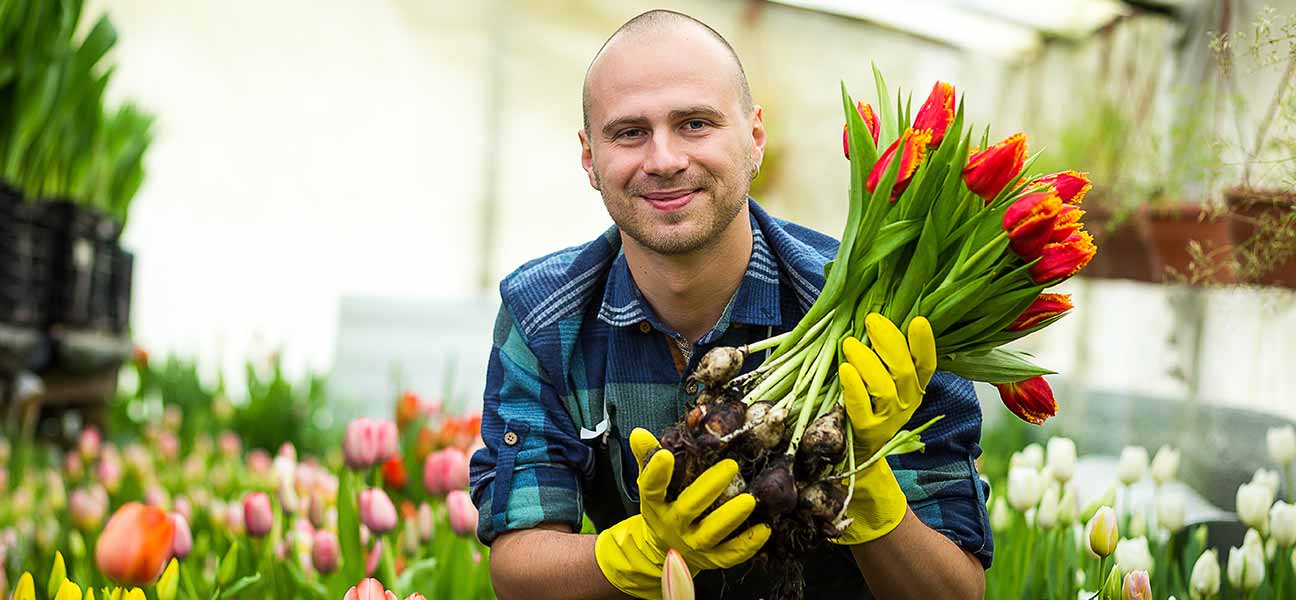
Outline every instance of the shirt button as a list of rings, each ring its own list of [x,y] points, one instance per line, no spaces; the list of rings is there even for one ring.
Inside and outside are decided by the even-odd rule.
[[[639,324],[639,329],[641,333],[649,333],[652,329],[651,325],[646,321],[641,321]]]
[[[516,433],[511,431],[505,433],[503,439],[504,443],[509,446],[513,446],[517,444],[518,440],[518,437]]]

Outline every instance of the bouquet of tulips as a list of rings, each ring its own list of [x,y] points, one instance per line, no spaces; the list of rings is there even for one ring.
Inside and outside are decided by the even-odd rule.
[[[748,346],[710,350],[690,376],[690,384],[702,387],[696,406],[663,436],[662,445],[676,454],[675,494],[718,459],[733,458],[741,465],[740,479],[730,489],[736,496],[750,480],[758,502],[805,514],[767,515],[774,530],[765,552],[774,557],[788,554],[770,546],[797,536],[780,534],[779,527],[812,527],[827,538],[840,529],[847,494],[804,493],[849,478],[884,456],[922,449],[919,433],[933,422],[898,434],[874,456],[854,456],[837,376],[843,339],[852,336],[868,343],[864,317],[879,312],[904,329],[919,315],[928,318],[936,341],[939,369],[998,386],[1010,411],[1036,425],[1056,413],[1056,403],[1042,376],[1050,372],[1002,345],[1049,326],[1071,308],[1068,296],[1043,291],[1074,275],[1092,259],[1096,247],[1082,225],[1079,204],[1090,186],[1085,175],[1071,171],[1029,179],[1022,176],[1029,163],[1022,133],[991,145],[984,134],[975,140],[951,85],[939,81],[916,114],[889,95],[881,74],[874,70],[879,106],[853,102],[843,86],[842,99],[847,121],[842,138],[851,173],[847,223],[821,295],[792,331]],[[776,486],[760,485],[771,465],[799,465]],[[760,350],[771,350],[761,367],[738,377],[745,356]],[[762,498],[766,491],[797,498]]]

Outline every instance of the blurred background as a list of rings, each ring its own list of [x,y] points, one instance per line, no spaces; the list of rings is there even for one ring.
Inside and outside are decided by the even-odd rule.
[[[673,8],[699,18],[727,37],[740,55],[769,132],[766,160],[751,194],[775,215],[837,236],[844,223],[848,164],[840,158],[840,83],[869,101],[874,63],[893,86],[922,99],[937,79],[954,83],[970,119],[996,139],[1023,130],[1039,171],[1086,170],[1095,182],[1085,206],[1100,252],[1093,266],[1061,289],[1075,296],[1073,315],[1019,345],[1055,370],[1060,415],[1037,429],[1015,422],[990,387],[982,393],[988,474],[1003,477],[1011,449],[1058,434],[1073,437],[1085,453],[1115,455],[1125,445],[1183,447],[1185,480],[1215,506],[1232,508],[1234,488],[1265,460],[1265,430],[1296,419],[1296,21],[1294,0],[910,0],[901,4],[837,0],[553,1],[318,0],[157,2],[94,0],[85,5],[78,40],[107,14],[117,37],[95,72],[113,67],[100,96],[106,115],[129,103],[142,114],[139,188],[111,208],[121,235],[103,238],[130,255],[124,293],[120,275],[105,275],[130,308],[103,327],[45,316],[34,338],[5,330],[23,354],[7,364],[11,415],[19,397],[43,397],[44,407],[15,417],[56,437],[64,426],[58,403],[142,390],[138,373],[115,368],[131,354],[193,374],[192,386],[234,408],[270,404],[269,380],[310,399],[296,415],[321,432],[336,431],[350,416],[388,414],[402,390],[417,390],[463,412],[479,408],[499,280],[527,259],[591,240],[612,224],[579,165],[580,89],[586,67],[607,36],[626,20],[651,8]],[[108,411],[120,423],[142,423],[161,412],[161,401]],[[75,373],[99,375],[96,388]]]

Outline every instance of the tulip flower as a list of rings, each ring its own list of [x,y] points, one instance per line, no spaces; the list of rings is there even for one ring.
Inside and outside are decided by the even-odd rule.
[[[1269,530],[1271,537],[1279,547],[1287,548],[1296,545],[1296,505],[1278,501],[1271,508],[1269,514]]]
[[[175,530],[172,549],[172,555],[177,558],[183,559],[187,557],[192,550],[193,542],[191,531],[187,520],[182,514],[172,512],[169,516],[173,524]]]
[[[104,449],[98,463],[95,467],[95,478],[110,492],[116,492],[120,485],[123,475],[122,468],[119,456],[115,451]]]
[[[81,458],[87,461],[92,461],[98,457],[102,444],[102,435],[96,426],[91,425],[82,429],[78,437],[78,450]]]
[[[1249,593],[1257,589],[1265,578],[1265,557],[1262,549],[1249,547],[1245,543],[1242,548],[1231,547],[1228,556],[1227,575],[1231,587]]]
[[[1272,497],[1277,497],[1280,485],[1280,476],[1278,471],[1260,468],[1254,474],[1250,483],[1264,486],[1270,489]]]
[[[1009,410],[1023,420],[1036,425],[1040,425],[1057,413],[1058,407],[1050,386],[1042,376],[1037,376],[1030,379],[1012,383],[996,384],[1002,401]]]
[[[686,563],[680,554],[673,548],[668,551],[663,567],[661,579],[662,593],[663,600],[695,600],[695,591],[692,576]]]
[[[1047,464],[1051,468],[1054,479],[1064,484],[1071,479],[1075,471],[1077,451],[1074,441],[1064,437],[1051,437],[1047,443]]]
[[[1020,465],[1013,466],[1028,466],[1035,470],[1039,470],[1043,468],[1045,464],[1045,448],[1037,443],[1030,443],[1022,449],[1019,455],[1021,461]]]
[[[1012,515],[1007,502],[1003,496],[997,496],[990,514],[992,530],[997,531],[1001,531],[1007,529],[1012,523]]]
[[[230,431],[226,431],[221,434],[219,440],[219,445],[222,455],[228,458],[238,458],[242,452],[242,445],[241,440],[237,434]]]
[[[386,493],[381,488],[370,488],[360,492],[358,504],[361,522],[375,534],[384,534],[395,528],[397,521],[397,513],[394,505]]]
[[[140,586],[151,584],[161,572],[173,549],[174,525],[166,513],[157,508],[130,501],[121,507],[112,515],[97,541],[95,555],[97,567],[104,575],[121,585]]]
[[[952,84],[937,81],[934,85],[932,90],[915,117],[913,128],[917,131],[929,133],[931,137],[929,144],[932,148],[939,146],[955,116],[955,90]]]
[[[73,491],[69,499],[69,510],[72,522],[81,531],[87,533],[98,530],[109,508],[109,499],[107,493],[102,487],[92,485],[85,488],[79,488]]]
[[[1143,570],[1137,570],[1126,573],[1124,578],[1122,589],[1122,600],[1152,600],[1151,586],[1148,572]]]
[[[52,600],[82,600],[82,591],[78,585],[65,579],[58,585],[57,593],[52,595]]]
[[[374,579],[370,578],[366,578],[357,585],[349,589],[344,595],[343,600],[397,600],[395,594],[386,590],[381,583]]]
[[[159,579],[156,588],[159,600],[174,600],[178,592],[179,578],[179,566],[177,560],[173,558],[168,565]]]
[[[410,391],[406,391],[397,402],[396,411],[396,424],[399,431],[403,431],[419,417],[420,413],[420,401],[417,395]]]
[[[1031,265],[1029,270],[1033,280],[1040,284],[1051,284],[1073,276],[1086,266],[1091,261],[1097,250],[1092,237],[1087,231],[1079,230],[1060,241],[1051,241],[1044,246],[1039,255],[1038,261]]]
[[[1260,483],[1247,483],[1241,485],[1236,494],[1236,510],[1239,520],[1249,527],[1259,530],[1264,530],[1267,524],[1268,512],[1274,499],[1273,491],[1265,485]]]
[[[421,541],[426,543],[431,540],[435,532],[435,516],[433,511],[431,505],[426,502],[421,502],[418,508],[416,519],[418,525],[419,537]]]
[[[1037,299],[1007,327],[1008,331],[1023,331],[1034,327],[1047,320],[1065,313],[1073,308],[1069,294],[1047,293],[1041,293]]]
[[[447,495],[446,503],[452,530],[460,536],[472,535],[476,528],[478,519],[478,512],[467,492],[463,490],[454,490]]]
[[[1161,446],[1154,456],[1151,463],[1151,474],[1153,479],[1157,485],[1162,485],[1175,479],[1179,468],[1180,460],[1180,452],[1167,446]]]
[[[866,181],[866,191],[873,193],[899,151],[900,161],[891,197],[892,202],[899,197],[907,187],[913,174],[924,159],[931,137],[930,133],[908,129],[885,150],[874,165]]]
[[[1009,504],[1019,512],[1025,512],[1038,504],[1044,491],[1044,483],[1040,477],[1038,472],[1028,467],[1012,467],[1009,472],[1008,495]]]
[[[994,200],[1007,184],[1020,173],[1024,163],[1026,152],[1025,134],[1018,133],[970,156],[967,165],[963,171],[964,179],[970,191],[980,196],[988,203]]]
[[[1063,492],[1059,504],[1059,509],[1058,522],[1063,528],[1068,528],[1075,523],[1078,517],[1078,513],[1077,498],[1072,485],[1068,484],[1064,484]]]
[[[1007,209],[1002,220],[1002,227],[1007,232],[1012,250],[1024,259],[1029,261],[1038,258],[1045,245],[1053,241],[1054,227],[1063,206],[1061,199],[1052,190],[1045,192],[1036,192],[1027,194],[1016,200]]]
[[[441,495],[457,489],[464,489],[468,486],[469,472],[469,466],[467,456],[457,448],[447,448],[437,452],[429,454],[424,463],[424,483],[428,492],[435,495]]]
[[[51,573],[48,581],[47,594],[51,596],[55,595],[63,582],[67,580],[67,573],[65,561],[61,551],[56,551],[54,563],[51,569]]]
[[[408,481],[407,475],[403,458],[399,456],[394,456],[383,463],[382,469],[383,481],[385,485],[395,488],[404,488]]]
[[[327,575],[333,573],[338,567],[340,548],[338,538],[334,532],[321,528],[314,533],[312,540],[311,560],[313,566],[319,573]]]
[[[1156,502],[1156,518],[1159,526],[1172,534],[1180,531],[1185,527],[1186,511],[1186,500],[1184,494],[1177,492],[1163,492],[1158,494]]]
[[[1123,448],[1119,461],[1117,470],[1118,478],[1124,485],[1128,486],[1142,479],[1146,473],[1149,461],[1146,449],[1142,447],[1130,446]]]
[[[1269,454],[1272,460],[1280,465],[1290,465],[1296,458],[1296,428],[1291,425],[1278,428],[1271,428],[1267,430],[1266,439]]]
[[[244,526],[247,533],[254,537],[262,537],[269,533],[273,526],[273,511],[269,497],[263,492],[248,493],[244,498],[242,507]]]
[[[1195,562],[1191,572],[1189,586],[1193,598],[1207,598],[1212,597],[1219,593],[1221,582],[1221,572],[1216,551],[1212,549],[1204,552]]]
[[[1048,185],[1060,196],[1063,201],[1071,205],[1080,205],[1087,192],[1093,187],[1086,173],[1077,172],[1072,170],[1056,173],[1038,177],[1031,181],[1030,188],[1039,185]]]
[[[35,586],[33,578],[29,572],[24,572],[20,577],[16,585],[12,596],[13,600],[35,600]]]
[[[1118,541],[1115,550],[1116,563],[1121,567],[1122,572],[1128,572],[1137,570],[1152,571],[1154,567],[1154,561],[1150,551],[1147,538],[1143,536],[1138,536],[1131,539],[1123,539]]]
[[[857,102],[857,110],[869,131],[875,145],[877,144],[879,135],[880,125],[879,121],[871,105],[861,102]],[[849,130],[847,125],[843,125],[843,150],[846,158],[850,159],[849,144]]]
[[[1089,548],[1095,554],[1101,557],[1109,556],[1115,551],[1119,538],[1117,519],[1114,510],[1107,506],[1103,506],[1097,511],[1089,525]]]
[[[1041,530],[1050,531],[1058,524],[1061,498],[1057,484],[1049,484],[1046,489],[1039,503],[1037,511],[1035,515],[1035,523]]]
[[[344,456],[348,467],[357,470],[371,467],[376,461],[379,452],[375,422],[365,417],[361,417],[352,421],[346,428],[343,443]]]

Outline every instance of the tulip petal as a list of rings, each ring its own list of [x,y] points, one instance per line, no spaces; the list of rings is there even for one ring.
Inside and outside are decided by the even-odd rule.
[[[1087,173],[1070,170],[1037,177],[1031,184],[1042,184],[1051,186],[1064,202],[1073,205],[1079,205],[1092,186]]]
[[[1001,399],[1009,410],[1022,419],[1030,423],[1038,425],[1043,424],[1046,419],[1055,415],[1057,411],[1057,404],[1050,386],[1041,375],[1023,381],[996,385],[1000,393]]]
[[[873,193],[888,169],[899,148],[900,150],[900,161],[891,197],[892,201],[899,197],[907,187],[911,177],[923,160],[931,138],[931,133],[908,129],[894,142],[889,146],[879,158],[870,173],[866,183],[866,189],[869,193]]]
[[[967,166],[963,170],[964,179],[969,189],[980,196],[988,203],[994,199],[1012,179],[1020,173],[1024,163],[1026,151],[1026,142],[1024,133],[1018,133],[970,156]]]
[[[1073,276],[1090,262],[1097,250],[1091,235],[1085,231],[1081,230],[1072,234],[1064,241],[1047,243],[1041,251],[1039,260],[1030,267],[1031,276],[1038,284],[1050,284]]]
[[[1069,294],[1041,293],[1037,299],[1006,329],[1010,331],[1022,331],[1031,328],[1044,321],[1065,313],[1073,308]]]
[[[936,147],[941,143],[955,115],[954,107],[955,97],[955,92],[953,84],[937,81],[927,99],[917,113],[913,125],[915,130],[928,132],[931,136],[930,147]]]

